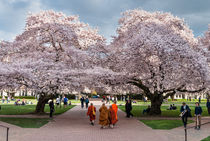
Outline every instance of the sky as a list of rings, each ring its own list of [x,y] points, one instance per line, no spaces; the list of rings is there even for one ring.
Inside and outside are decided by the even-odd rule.
[[[62,12],[68,15],[79,15],[81,21],[87,23],[91,26],[99,28],[99,33],[104,36],[107,40],[107,42],[110,42],[112,38],[110,37],[116,35],[116,31],[118,24],[118,20],[124,11],[137,8],[149,11],[156,11],[169,12],[178,17],[183,18],[193,31],[195,36],[202,36],[204,32],[208,29],[208,24],[210,24],[210,10],[209,6],[210,4],[210,0],[0,0],[0,40],[7,40],[12,41],[15,37],[17,35],[22,33],[24,29],[26,17],[29,12],[33,12],[36,13],[42,10],[52,10]]]

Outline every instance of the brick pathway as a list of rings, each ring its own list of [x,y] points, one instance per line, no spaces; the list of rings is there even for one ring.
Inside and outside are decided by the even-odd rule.
[[[100,129],[100,126],[98,124],[98,116],[99,112],[97,110],[97,117],[95,126],[90,126],[88,118],[86,115],[86,109],[81,109],[80,106],[75,106],[75,107],[63,114],[56,117],[55,120],[42,127],[38,129],[21,128],[16,126],[0,122],[0,124],[6,125],[10,127],[10,132],[9,141],[84,141],[143,141],[184,141],[184,133],[182,127],[171,130],[153,130],[145,125],[134,118],[129,119],[125,118],[125,113],[120,110],[118,114],[119,118],[119,121],[114,129]],[[201,131],[194,131],[194,129],[189,130],[189,133],[196,133],[192,136],[189,136],[189,141],[198,141],[206,136],[210,135],[210,126],[208,125],[203,126]],[[99,109],[99,105],[102,102],[94,102],[94,104],[97,104],[96,108]]]

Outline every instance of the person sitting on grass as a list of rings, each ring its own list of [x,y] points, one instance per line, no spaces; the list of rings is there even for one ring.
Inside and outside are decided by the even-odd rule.
[[[133,103],[137,103],[137,101],[133,100]]]
[[[19,106],[20,105],[19,102],[21,100],[16,100],[18,101],[15,101],[14,105]]]
[[[148,108],[143,110],[143,115],[144,113],[148,114],[150,112],[151,108],[150,104],[149,106],[148,104]]]
[[[170,104],[169,108],[166,110],[176,110],[177,108],[174,104]]]
[[[23,98],[21,105],[26,105],[26,103],[24,99]]]
[[[33,104],[31,100],[27,103],[31,105]]]
[[[178,108],[174,105],[176,104],[173,104],[172,109],[172,110],[176,110]]]
[[[167,110],[173,110],[173,107],[171,103],[169,107]]]
[[[196,122],[195,123],[195,129],[200,130],[201,124],[201,120],[202,108],[200,107],[200,103],[198,102],[194,103],[196,104],[195,111]]]

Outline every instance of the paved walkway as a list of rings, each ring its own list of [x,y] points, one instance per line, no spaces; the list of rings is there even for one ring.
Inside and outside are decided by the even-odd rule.
[[[118,117],[119,115],[119,121],[114,129],[100,129],[100,126],[98,124],[98,116],[99,112],[97,111],[97,117],[95,126],[90,126],[88,118],[86,115],[87,109],[81,109],[80,106],[75,106],[75,107],[63,114],[56,117],[55,120],[40,128],[39,129],[23,128],[1,122],[0,124],[6,125],[10,127],[10,132],[9,141],[84,141],[143,141],[184,141],[184,131],[182,127],[171,130],[153,130],[145,125],[134,118],[129,119],[125,118],[125,113],[119,110]],[[210,134],[210,125],[204,125],[201,131],[196,131],[193,129],[189,129],[189,141],[199,141]],[[97,110],[99,109],[100,102],[93,102],[98,105],[96,106]],[[2,130],[1,128],[0,135]]]

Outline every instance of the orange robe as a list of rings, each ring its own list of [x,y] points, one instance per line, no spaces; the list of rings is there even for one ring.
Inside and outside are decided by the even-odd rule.
[[[116,104],[112,104],[112,109],[114,110],[116,118],[117,121],[118,119],[117,115],[118,107]]]
[[[89,115],[90,121],[95,120],[96,116],[96,108],[93,106],[89,106],[87,114],[88,117]]]
[[[109,120],[108,115],[109,115],[109,111],[106,106],[102,106],[99,110],[100,113],[99,118],[99,124],[103,126],[107,126],[109,124]]]
[[[115,123],[119,120],[116,119],[116,115],[114,110],[111,108],[109,108],[109,116],[110,124],[117,124]]]

